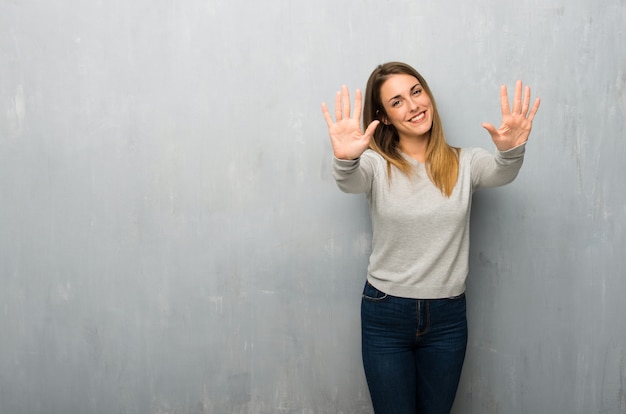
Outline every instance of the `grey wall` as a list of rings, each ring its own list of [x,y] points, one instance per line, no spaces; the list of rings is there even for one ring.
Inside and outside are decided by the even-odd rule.
[[[449,141],[454,145],[493,147],[480,122],[499,123],[498,86],[522,77],[543,99],[520,176],[511,186],[477,193],[474,205],[469,303],[470,345],[454,413],[626,413],[626,238],[625,145],[626,79],[626,3],[622,0],[526,0],[513,3],[497,0],[418,2],[411,0],[370,1],[116,0],[0,0],[0,413],[372,413],[360,363],[359,304],[369,249],[369,226],[364,198],[339,193],[329,172],[331,151],[319,104],[331,100],[340,84],[362,88],[374,65],[389,60],[406,60],[424,73],[437,97]]]

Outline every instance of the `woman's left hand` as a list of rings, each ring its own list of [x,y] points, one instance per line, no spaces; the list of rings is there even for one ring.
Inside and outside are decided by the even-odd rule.
[[[530,87],[526,86],[524,91],[523,102],[522,101],[522,81],[518,80],[516,83],[514,100],[512,112],[510,109],[506,86],[502,85],[500,91],[502,118],[502,125],[497,129],[491,123],[483,123],[482,125],[489,133],[498,150],[503,151],[509,150],[526,142],[530,134],[532,127],[532,122],[539,107],[540,103],[540,98],[536,99],[532,108],[529,113],[530,101]]]

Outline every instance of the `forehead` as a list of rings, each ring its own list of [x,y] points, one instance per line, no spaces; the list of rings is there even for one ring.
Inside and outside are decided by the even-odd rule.
[[[381,86],[380,92],[381,98],[384,101],[392,98],[398,95],[402,95],[406,93],[409,93],[414,86],[419,83],[418,79],[412,75],[406,74],[394,74],[389,77]]]

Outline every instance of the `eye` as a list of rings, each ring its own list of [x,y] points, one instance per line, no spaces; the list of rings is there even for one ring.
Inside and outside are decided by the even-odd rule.
[[[413,95],[419,95],[422,91],[422,89],[418,88],[417,90],[416,88],[413,92]]]
[[[400,101],[398,100],[396,100],[392,102],[391,105],[393,107],[397,107],[400,103]]]

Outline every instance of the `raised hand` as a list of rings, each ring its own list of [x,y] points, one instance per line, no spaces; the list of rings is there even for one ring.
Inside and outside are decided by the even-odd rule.
[[[513,110],[510,109],[506,86],[502,85],[500,89],[500,94],[502,118],[502,125],[497,129],[491,123],[483,123],[482,125],[489,133],[498,150],[505,151],[513,148],[526,142],[530,134],[532,127],[532,122],[539,107],[540,103],[540,98],[536,99],[532,108],[529,113],[530,101],[530,87],[526,85],[522,102],[522,81],[518,80],[516,83],[513,105]]]
[[[335,99],[335,122],[332,118],[325,103],[322,103],[322,111],[327,124],[334,155],[337,159],[357,159],[368,147],[371,139],[376,128],[380,122],[376,120],[370,123],[365,132],[363,133],[360,126],[360,121],[362,106],[362,98],[360,90],[356,89],[356,95],[354,103],[354,109],[351,116],[350,103],[350,98],[348,88],[344,85],[341,90],[341,92],[337,92]]]

